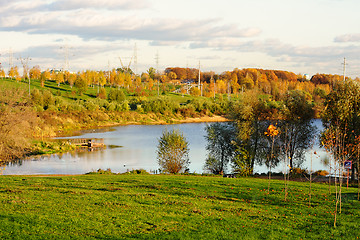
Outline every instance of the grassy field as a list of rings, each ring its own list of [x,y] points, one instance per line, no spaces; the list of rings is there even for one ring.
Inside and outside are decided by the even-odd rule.
[[[32,79],[30,82],[30,91],[36,89],[43,90],[45,89],[51,91],[54,95],[58,96],[62,96],[66,100],[87,100],[96,98],[98,91],[97,86],[93,87],[88,87],[86,92],[82,95],[77,94],[77,88],[75,87],[71,88],[68,84],[61,83],[59,87],[54,80],[49,80],[45,81],[44,87],[41,87],[40,81],[36,79]],[[19,88],[25,91],[29,90],[28,80],[17,81],[12,79],[4,78],[0,78],[0,88]],[[204,97],[196,97],[189,95],[184,95],[177,93],[167,92],[163,95],[161,90],[161,96],[166,96],[176,102],[181,103],[185,103],[188,101],[198,98],[207,99]],[[158,97],[156,88],[155,90],[149,91],[147,90],[148,95],[149,93],[148,99],[154,99]],[[131,94],[127,93],[127,99],[137,98]],[[107,93],[113,88],[106,86],[105,89]]]
[[[151,175],[84,175],[80,176],[0,176],[0,239],[148,239],[358,239],[360,235],[360,202],[356,200],[357,188],[344,188],[342,212],[338,217],[337,228],[333,227],[335,203],[334,194],[330,194],[327,184],[313,184],[312,206],[308,207],[308,183],[291,182],[288,201],[284,202],[283,182],[275,180],[271,182],[271,192],[267,194],[267,180],[248,178],[232,179],[217,177]]]

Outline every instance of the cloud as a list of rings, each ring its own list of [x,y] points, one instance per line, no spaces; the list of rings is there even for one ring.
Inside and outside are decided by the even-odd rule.
[[[56,0],[50,2],[46,0],[31,0],[33,1],[16,0],[10,1],[6,0],[2,0],[0,3],[1,8],[0,12],[7,13],[7,12],[16,13],[46,12],[63,11],[74,11],[82,9],[93,9],[100,10],[98,9],[117,10],[137,10],[151,7],[149,0],[135,0],[137,1],[129,0],[104,0],[100,1],[96,0]]]
[[[347,34],[338,36],[333,40],[336,42],[360,42],[360,33],[356,33],[358,34]]]
[[[226,24],[220,24],[218,19],[203,19],[199,20],[177,19],[168,19],[160,18],[146,19],[133,15],[120,15],[115,12],[102,13],[93,9],[78,9],[80,10],[61,12],[62,11],[37,13],[32,14],[16,15],[11,14],[3,15],[0,19],[0,30],[11,31],[24,31],[28,33],[39,33],[43,34],[48,33],[59,33],[75,35],[87,40],[94,39],[100,39],[108,41],[112,41],[120,39],[136,39],[153,41],[153,44],[169,44],[170,42],[193,41],[204,41],[211,38],[221,38],[225,36],[236,38],[244,38],[253,37],[259,35],[261,31],[256,28],[249,28],[239,29],[236,25]]]
[[[111,10],[118,9],[122,10],[133,9],[140,9],[145,8],[150,6],[150,5],[149,1],[145,0],[135,0],[137,1],[129,0],[104,0],[100,1],[96,0],[58,0],[46,6],[50,10],[57,11],[62,10],[60,11],[79,9],[91,8],[96,9],[107,9]]]
[[[81,37],[85,40],[99,39],[107,41],[112,41],[120,39],[135,39],[152,41],[151,45],[167,45],[178,44],[184,41],[205,41],[210,38],[216,39],[224,37],[243,38],[248,38],[258,36],[262,31],[257,28],[240,28],[236,25],[223,23],[221,18],[199,19],[161,18],[149,18],[139,12],[142,8],[151,9],[150,0],[105,0],[101,1],[95,0],[57,0],[49,2],[48,0],[38,0],[28,1],[18,0],[10,1],[2,0],[3,6],[0,10],[0,31],[13,31],[24,32],[32,34],[69,34]],[[135,10],[133,11],[121,11],[123,10]]]

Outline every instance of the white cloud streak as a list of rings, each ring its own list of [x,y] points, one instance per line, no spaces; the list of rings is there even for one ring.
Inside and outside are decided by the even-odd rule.
[[[244,38],[253,37],[259,35],[261,31],[257,28],[249,28],[239,29],[236,25],[226,24],[221,24],[221,19],[198,19],[194,20],[190,19],[148,18],[142,18],[135,14],[123,13],[121,15],[118,9],[138,9],[142,7],[147,7],[148,3],[146,0],[137,1],[127,0],[115,1],[117,0],[106,0],[101,2],[93,0],[60,0],[50,3],[39,0],[28,5],[21,1],[16,1],[8,5],[6,10],[0,10],[1,14],[0,19],[0,30],[7,31],[23,31],[29,33],[53,34],[58,33],[76,35],[86,40],[95,39],[99,39],[110,41],[121,39],[136,39],[153,41],[156,44],[186,41],[204,41],[209,38],[219,38],[224,36],[231,37]],[[99,8],[105,9],[102,12]]]
[[[333,40],[336,42],[346,43],[347,42],[360,42],[360,33],[356,33],[354,34],[347,34],[338,36]]]

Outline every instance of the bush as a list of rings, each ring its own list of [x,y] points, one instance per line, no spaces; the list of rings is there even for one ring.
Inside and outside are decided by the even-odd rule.
[[[98,98],[102,99],[106,99],[106,89],[105,88],[101,88],[98,94],[97,95]]]
[[[186,117],[195,117],[196,115],[195,108],[192,104],[188,104],[184,106],[182,106],[176,111],[179,113],[183,116]]]
[[[200,88],[199,90],[197,87],[192,87],[190,90],[190,95],[195,96],[200,96],[201,94]]]
[[[143,169],[135,169],[137,170],[133,170],[125,173],[126,174],[136,174],[149,175],[150,173]]]
[[[31,91],[31,101],[33,105],[38,105],[42,107],[43,107],[43,100],[42,93],[37,89],[35,89]]]
[[[101,169],[96,170],[98,171],[93,171],[85,174],[108,174],[106,175],[116,174],[112,172],[110,168],[109,168],[105,170]]]
[[[85,103],[83,104],[86,109],[90,111],[94,111],[98,109],[99,108],[98,105],[97,105],[92,101],[85,101],[87,102],[83,102]]]
[[[188,143],[183,135],[179,130],[175,130],[169,131],[165,130],[159,140],[159,143],[157,147],[157,155],[158,163],[160,166],[161,171],[165,172],[172,173],[186,172],[188,167],[190,163],[188,155],[189,151]]]
[[[126,97],[123,91],[119,89],[110,89],[107,99],[109,100],[107,101],[113,102],[111,101],[116,101],[120,103],[126,100]]]
[[[179,108],[179,104],[177,103],[176,103],[168,98],[164,97],[159,97],[159,98],[149,101],[142,101],[142,106],[145,112],[151,112],[165,114],[163,113],[169,112],[173,113]]]
[[[122,103],[118,104],[116,104],[116,106],[115,111],[120,112],[129,111],[130,109],[130,108],[129,104],[127,100],[123,101]]]
[[[294,168],[291,170],[291,174],[296,175],[301,175],[306,174],[306,170],[299,168]]]
[[[51,111],[55,112],[58,111],[58,107],[54,106],[55,105],[50,105],[49,107],[48,105],[47,111]]]
[[[325,176],[330,175],[328,174],[330,173],[325,170],[319,170],[315,172],[314,175],[319,176]]]
[[[115,111],[116,107],[116,103],[112,102],[111,103],[110,102],[106,108],[107,111]]]

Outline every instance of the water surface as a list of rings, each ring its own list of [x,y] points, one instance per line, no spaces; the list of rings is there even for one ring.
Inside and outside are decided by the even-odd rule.
[[[6,175],[41,174],[82,174],[100,169],[105,169],[109,168],[114,172],[118,172],[122,173],[134,169],[144,169],[148,171],[154,171],[158,169],[156,157],[156,151],[158,140],[164,130],[178,129],[182,131],[188,142],[190,150],[189,155],[191,163],[189,167],[190,172],[203,173],[203,167],[207,154],[206,152],[205,127],[208,123],[188,123],[184,124],[164,125],[133,125],[113,127],[110,131],[89,131],[73,138],[103,138],[106,145],[115,145],[123,147],[111,148],[90,152],[88,151],[71,153],[59,154],[26,160],[19,161],[19,163],[8,165],[2,173]],[[303,167],[309,169],[311,168],[310,163],[311,156],[313,156],[313,170],[328,169],[321,164],[320,158],[316,158],[313,152],[315,151],[323,157],[326,153],[315,144],[314,149],[308,151],[307,160]],[[260,166],[255,166],[255,172],[267,172],[267,168]],[[321,120],[315,120],[314,124],[321,129]],[[274,171],[281,171],[284,167],[281,165]]]

